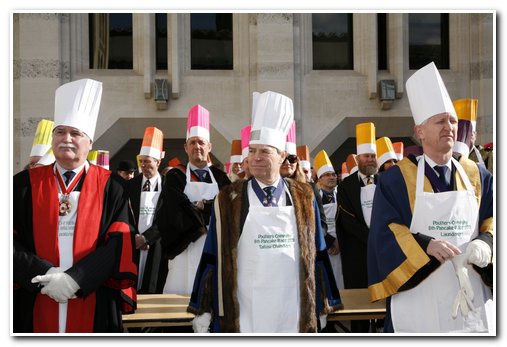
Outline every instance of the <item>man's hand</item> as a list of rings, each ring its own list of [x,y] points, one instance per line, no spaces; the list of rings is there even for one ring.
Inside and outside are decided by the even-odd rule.
[[[487,266],[491,261],[492,257],[492,253],[491,249],[487,243],[481,240],[477,239],[470,242],[467,247],[465,253],[467,256],[467,262],[474,264],[479,267],[483,268]]]
[[[63,272],[58,272],[56,273],[36,276],[32,279],[32,283],[40,283],[44,286],[41,290],[41,294],[47,295],[57,302],[62,303],[66,303],[69,299],[76,298],[75,293],[80,289],[79,285],[75,282],[73,278],[67,274]]]
[[[149,249],[149,245],[146,242],[146,240],[144,236],[140,234],[136,234],[135,237],[136,250],[137,249],[143,250],[147,250]]]
[[[340,253],[340,249],[339,246],[338,241],[336,238],[330,248],[329,246],[328,253],[331,255],[336,255]]]
[[[196,316],[193,320],[192,323],[193,331],[196,333],[208,333],[209,328],[211,321],[211,314],[207,312],[206,312],[201,315]]]
[[[454,255],[461,254],[461,251],[457,247],[446,241],[442,240],[432,239],[429,243],[427,248],[426,253],[436,258],[440,263],[444,263],[447,260],[453,257]]]

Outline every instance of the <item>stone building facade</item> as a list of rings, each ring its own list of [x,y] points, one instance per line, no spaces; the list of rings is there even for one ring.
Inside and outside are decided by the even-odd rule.
[[[103,82],[102,104],[95,135],[94,149],[110,150],[112,169],[119,159],[133,159],[138,152],[145,127],[156,126],[163,130],[166,140],[166,158],[176,155],[183,159],[187,112],[197,102],[210,110],[212,152],[216,163],[223,164],[228,160],[231,140],[240,138],[240,129],[250,122],[253,91],[276,91],[291,97],[294,101],[298,145],[308,144],[312,155],[325,148],[337,170],[348,153],[355,152],[355,124],[365,121],[374,121],[378,138],[384,136],[413,140],[413,123],[404,85],[413,72],[408,63],[408,13],[389,13],[387,17],[387,66],[385,70],[378,70],[377,53],[377,13],[353,13],[353,68],[349,70],[314,70],[312,63],[312,13],[232,13],[233,68],[228,70],[196,70],[191,68],[190,13],[167,13],[167,69],[156,70],[155,13],[140,12],[132,14],[132,69],[90,69],[89,13],[12,13],[12,20],[12,125],[13,173],[20,171],[27,162],[37,124],[40,119],[53,117],[55,89],[63,83],[82,78],[92,78]],[[450,13],[448,18],[449,42],[449,69],[440,70],[452,99],[479,98],[478,143],[493,142],[495,79],[495,12],[484,13]],[[396,87],[395,99],[387,106],[379,100],[381,80],[393,80]],[[155,101],[154,79],[166,79],[168,83],[168,102]]]

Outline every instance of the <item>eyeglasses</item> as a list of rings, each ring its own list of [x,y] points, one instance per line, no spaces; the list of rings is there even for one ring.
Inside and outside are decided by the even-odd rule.
[[[337,174],[333,172],[328,172],[323,174],[319,177],[327,177],[329,176],[333,177],[337,177]]]
[[[297,162],[297,155],[289,155],[285,158],[284,162],[285,160],[287,161],[291,164],[293,164]]]

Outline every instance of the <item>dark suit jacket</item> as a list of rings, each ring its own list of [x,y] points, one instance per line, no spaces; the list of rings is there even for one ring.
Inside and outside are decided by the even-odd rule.
[[[360,181],[358,175],[358,171],[344,179],[342,183],[338,185],[338,191],[337,198],[339,206],[336,223],[337,229],[337,233],[342,261],[342,268],[345,288],[367,288],[367,244],[369,229],[365,222],[360,200],[361,186],[365,186]],[[375,176],[375,183],[378,177]]]
[[[165,255],[170,259],[173,259],[187,248],[190,243],[194,241],[207,232],[206,225],[208,225],[211,213],[212,201],[206,201],[203,210],[199,210],[188,198],[184,193],[186,182],[186,175],[180,168],[173,168],[167,173],[163,191],[164,199],[163,205],[157,214],[157,224],[161,234],[161,241]],[[219,189],[231,183],[226,174],[215,166],[211,166],[210,169],[217,183]]]
[[[150,228],[143,233],[149,247],[148,255],[144,272],[142,285],[138,293],[143,294],[162,293],[168,270],[168,262],[162,251],[160,236],[156,221],[156,215],[163,203],[163,196],[164,176],[161,176],[162,180],[158,189],[161,193],[157,202],[155,218]],[[138,228],[140,205],[140,200],[142,189],[142,182],[143,176],[141,173],[128,182],[129,203],[131,210],[129,214],[129,221],[138,234]],[[137,252],[137,258],[139,258],[139,249]]]

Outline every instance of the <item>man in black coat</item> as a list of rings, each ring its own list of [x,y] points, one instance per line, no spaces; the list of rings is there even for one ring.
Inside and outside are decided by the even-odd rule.
[[[167,274],[167,260],[163,254],[161,245],[160,236],[155,217],[157,212],[162,207],[164,178],[158,171],[161,161],[162,153],[163,134],[159,129],[151,127],[146,129],[143,144],[139,157],[140,166],[142,174],[128,181],[128,191],[130,207],[129,219],[136,231],[135,239],[138,261],[138,282],[137,289],[139,294],[149,294],[162,293]]]
[[[365,213],[371,213],[374,188],[378,174],[376,154],[374,150],[366,150],[367,153],[357,154],[358,171],[346,177],[338,187],[338,208],[336,229],[341,253],[344,285],[345,289],[362,288],[368,288],[367,261],[367,245],[369,230],[369,215],[365,216]],[[369,321],[351,321],[351,332],[369,332]]]
[[[195,274],[202,250],[211,214],[212,203],[219,190],[224,186],[230,184],[230,180],[224,172],[209,163],[209,157],[212,147],[209,137],[209,113],[203,106],[195,105],[189,112],[189,121],[187,133],[187,139],[184,148],[188,156],[188,163],[186,167],[177,166],[167,173],[163,193],[163,205],[157,214],[156,220],[162,237],[161,241],[164,253],[169,259],[169,272],[164,292],[175,294],[190,294]],[[207,123],[208,128],[202,126]]]

